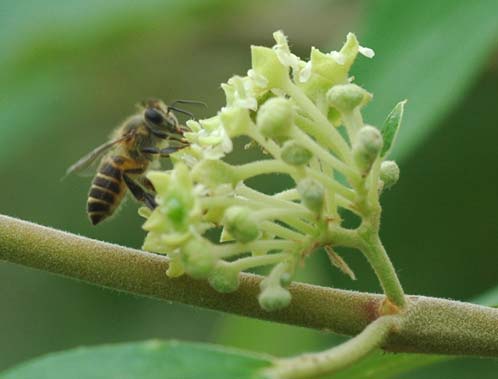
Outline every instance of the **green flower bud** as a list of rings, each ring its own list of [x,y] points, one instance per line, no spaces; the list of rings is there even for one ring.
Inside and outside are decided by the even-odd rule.
[[[323,207],[325,194],[323,186],[318,182],[312,179],[305,179],[300,181],[297,187],[298,192],[301,196],[301,200],[306,207],[316,213],[320,213]]]
[[[313,156],[312,152],[298,143],[294,141],[287,141],[283,146],[281,154],[281,158],[288,164],[298,166],[307,164]]]
[[[192,238],[179,248],[185,270],[188,275],[195,279],[203,279],[207,278],[215,266],[217,259],[213,251],[213,247],[209,241],[199,238]]]
[[[229,234],[239,242],[246,243],[254,240],[258,237],[260,233],[257,220],[252,214],[252,211],[247,208],[238,206],[234,206],[227,209],[225,213],[224,224]]]
[[[223,262],[219,262],[211,273],[208,279],[209,284],[217,291],[223,293],[228,293],[233,292],[237,290],[239,286],[239,271],[229,264]]]
[[[292,105],[289,100],[281,97],[276,97],[268,99],[261,107],[257,114],[257,125],[262,134],[266,137],[279,140],[285,139],[288,135],[293,124],[294,113],[293,110]]]
[[[384,189],[388,189],[395,185],[399,179],[400,170],[396,162],[392,161],[385,161],[381,163],[380,174],[380,179],[382,180]]]
[[[220,160],[203,160],[192,169],[192,176],[194,180],[203,184],[204,184],[210,188],[215,188],[222,184],[231,184],[233,187],[239,181],[238,176],[232,166]]]
[[[289,79],[289,69],[281,63],[275,51],[270,48],[259,46],[251,46],[252,66],[254,72],[264,77],[268,82],[268,88],[282,88]]]
[[[356,164],[364,176],[367,175],[373,163],[378,156],[382,148],[383,144],[382,136],[378,130],[371,126],[365,126],[360,129],[356,136],[356,139],[353,145],[353,156]]]
[[[365,105],[373,96],[360,87],[355,84],[344,84],[342,85],[336,85],[331,88],[327,93],[327,98],[329,105],[335,108],[343,113],[349,113],[353,111],[357,107]]]
[[[259,303],[262,308],[267,311],[273,311],[278,310],[284,308],[290,304],[291,299],[291,295],[289,291],[285,289],[280,286],[268,286],[262,290],[258,298]]]
[[[252,123],[250,118],[248,109],[243,108],[239,107],[229,107],[223,109],[220,113],[220,118],[223,126],[226,132],[230,138],[236,137],[247,133]]]

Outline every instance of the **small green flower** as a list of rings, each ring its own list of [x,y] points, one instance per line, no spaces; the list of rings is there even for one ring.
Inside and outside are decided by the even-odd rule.
[[[399,179],[400,174],[400,170],[396,162],[392,161],[384,161],[381,165],[380,174],[380,178],[383,183],[383,189],[388,189],[395,185]]]
[[[270,312],[278,310],[286,307],[290,304],[291,300],[291,295],[289,291],[280,286],[268,286],[262,290],[258,298],[259,303],[261,307],[265,310]]]
[[[307,164],[313,156],[312,152],[298,143],[299,142],[293,141],[288,141],[284,144],[282,149],[281,156],[282,160],[290,165],[299,166]]]
[[[356,108],[360,106],[364,106],[373,96],[362,88],[354,84],[344,84],[342,85],[336,85],[331,88],[327,93],[327,98],[329,105],[330,105],[338,110],[343,113],[350,113]]]
[[[308,179],[301,180],[298,184],[297,189],[301,197],[303,204],[308,208],[314,212],[319,213],[322,211],[324,205],[325,197],[325,191],[322,185],[317,181],[313,179]]]
[[[196,146],[200,147],[199,152],[202,157],[206,159],[218,159],[223,157],[228,153],[232,151],[233,145],[231,140],[224,128],[219,115],[206,119],[199,122],[190,120],[186,124],[192,129],[200,128],[196,133],[187,133],[186,137],[188,141]]]
[[[362,173],[364,175],[368,174],[373,163],[379,155],[383,145],[382,137],[378,129],[371,126],[363,126],[357,134],[353,149],[353,155],[356,164]]]
[[[189,275],[195,279],[206,279],[211,273],[215,266],[217,260],[214,247],[210,242],[203,238],[192,238],[180,247],[180,252],[184,269]]]
[[[233,292],[237,290],[239,286],[239,271],[233,266],[227,263],[221,261],[216,264],[216,266],[210,274],[208,278],[208,282],[213,288],[219,292],[224,293],[228,293]]]
[[[275,97],[268,100],[261,106],[257,116],[257,125],[260,131],[263,136],[277,140],[285,139],[288,135],[293,125],[294,114],[293,107],[289,100],[281,97]]]
[[[224,224],[229,234],[236,240],[240,242],[245,243],[255,240],[261,234],[258,225],[258,220],[253,215],[251,210],[245,207],[237,206],[232,206],[225,211]]]

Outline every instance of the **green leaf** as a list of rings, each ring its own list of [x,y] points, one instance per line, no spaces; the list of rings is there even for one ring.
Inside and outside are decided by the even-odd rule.
[[[51,354],[20,365],[3,373],[0,377],[4,379],[56,379],[60,378],[89,379],[200,379],[206,378],[227,379],[256,379],[261,378],[259,371],[270,364],[270,357],[225,348],[213,345],[204,344],[154,340],[144,342],[99,346],[100,347],[79,348],[60,353]]]
[[[369,357],[346,369],[332,376],[331,379],[386,379],[395,378],[406,372],[438,362],[449,359],[445,356],[414,354],[402,354],[384,353],[379,351]]]
[[[461,0],[415,1],[378,0],[365,3],[370,6],[364,13],[366,17],[364,23],[365,33],[359,34],[360,44],[375,49],[376,55],[372,60],[359,59],[353,70],[358,82],[376,97],[366,109],[366,120],[373,125],[380,125],[392,103],[401,98],[407,98],[410,102],[409,112],[405,115],[404,126],[392,153],[397,159],[410,156],[424,139],[428,138],[434,129],[447,117],[449,112],[457,106],[489,60],[496,47],[498,32],[496,17],[498,13],[498,2],[494,0],[471,1]]]
[[[407,100],[405,100],[398,103],[387,117],[383,125],[379,128],[381,132],[383,139],[384,144],[381,153],[381,157],[386,156],[390,151],[396,139],[396,137],[400,128],[403,116],[404,106]]]

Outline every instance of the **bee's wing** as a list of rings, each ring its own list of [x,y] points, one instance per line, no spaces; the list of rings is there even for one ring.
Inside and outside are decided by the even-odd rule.
[[[127,138],[126,136],[110,141],[96,148],[83,157],[67,169],[66,176],[73,173],[76,173],[80,175],[85,176],[89,174],[94,174],[94,171],[88,170],[91,167],[96,163],[113,147]]]

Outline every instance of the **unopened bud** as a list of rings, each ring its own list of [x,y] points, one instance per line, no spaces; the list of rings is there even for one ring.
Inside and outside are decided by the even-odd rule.
[[[353,146],[353,156],[356,164],[364,176],[367,175],[373,163],[378,156],[382,148],[383,144],[382,136],[378,130],[371,126],[365,126],[360,129],[356,136],[355,142]]]
[[[281,97],[276,97],[268,100],[261,106],[257,114],[257,125],[262,134],[266,137],[278,140],[284,140],[288,135],[292,126],[294,115],[292,105],[289,100]]]
[[[335,108],[343,113],[348,113],[354,110],[356,107],[365,105],[372,97],[372,95],[362,88],[354,84],[343,84],[334,86],[327,92],[327,98],[329,105]]]
[[[223,293],[229,293],[234,291],[238,289],[239,285],[239,271],[229,264],[223,262],[219,262],[211,273],[208,279],[209,284],[217,291]]]
[[[224,222],[226,228],[229,234],[236,240],[240,242],[245,243],[255,240],[260,235],[257,219],[252,215],[252,211],[247,208],[238,206],[234,206],[227,209],[225,213]]]
[[[290,304],[291,299],[291,295],[289,291],[280,286],[268,286],[262,290],[258,298],[259,303],[262,308],[267,311],[273,311],[278,310],[284,308]]]
[[[384,189],[388,189],[395,185],[399,179],[400,170],[396,162],[392,161],[385,161],[381,163],[380,174],[380,179],[382,180]]]
[[[192,238],[180,248],[180,252],[185,271],[188,275],[195,279],[203,279],[207,278],[213,269],[217,260],[210,242],[204,239],[196,238]]]
[[[312,152],[294,141],[287,141],[283,146],[281,154],[281,158],[288,164],[298,166],[307,164],[313,156]]]
[[[305,179],[300,181],[297,187],[297,191],[298,191],[301,197],[303,204],[309,209],[317,213],[320,213],[323,207],[324,203],[324,199],[325,195],[323,186],[315,180],[311,179]]]

